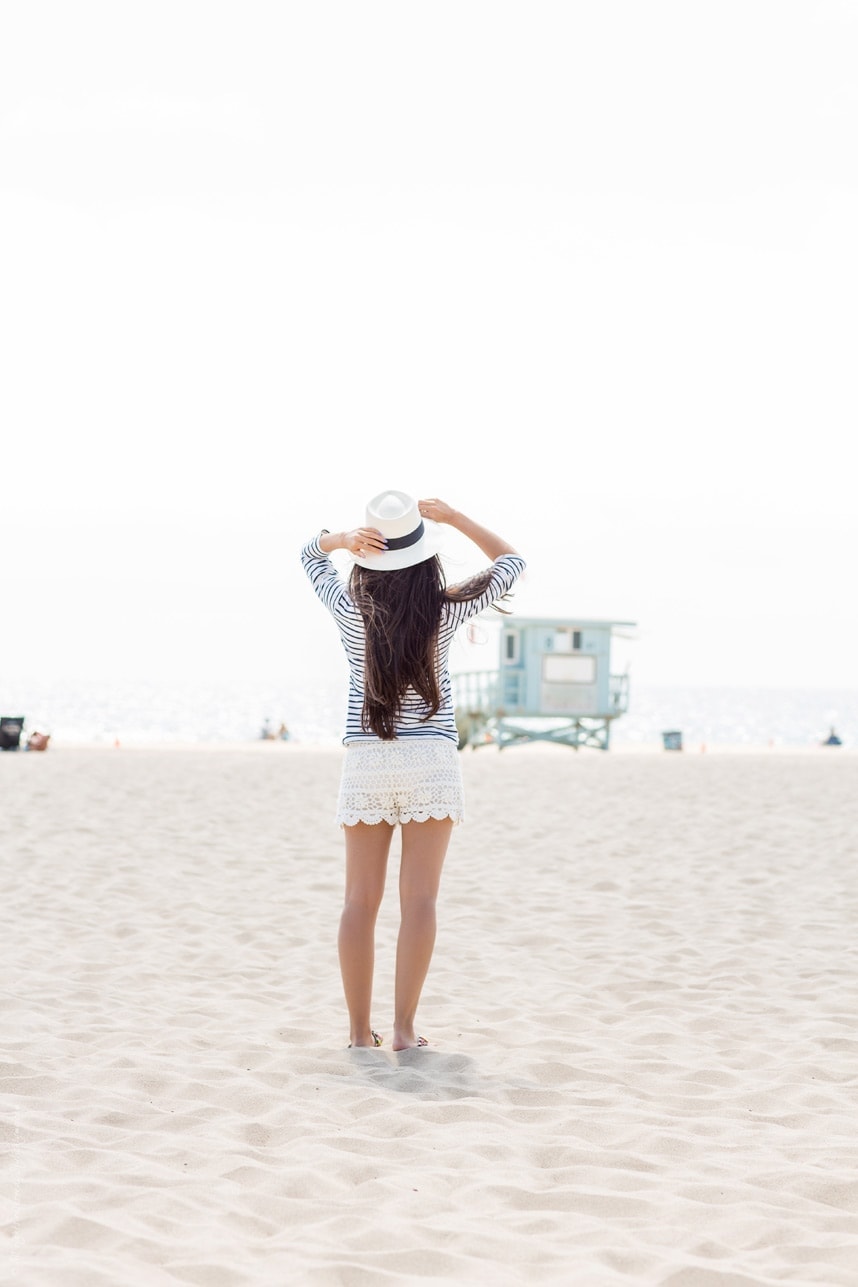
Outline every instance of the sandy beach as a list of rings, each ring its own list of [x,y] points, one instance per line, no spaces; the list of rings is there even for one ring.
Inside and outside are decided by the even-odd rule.
[[[263,744],[240,748],[53,748],[46,754],[0,754],[3,873],[2,1283],[23,1287],[263,1287],[451,1283],[728,1287],[780,1283],[852,1287],[858,1282],[858,908],[855,754],[838,751],[602,754],[539,746],[463,753],[468,815],[454,836],[442,886],[438,942],[418,1021],[432,1046],[424,1051],[350,1051],[334,943],[342,889],[342,837],[332,820],[341,751]],[[396,840],[378,938],[375,1028],[390,1029],[398,845]]]

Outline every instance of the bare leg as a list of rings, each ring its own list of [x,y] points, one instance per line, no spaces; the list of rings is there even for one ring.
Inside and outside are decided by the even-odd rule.
[[[415,1047],[419,1042],[414,1028],[416,1011],[433,952],[436,930],[436,904],[442,869],[453,827],[452,819],[422,821],[402,824],[402,850],[400,874],[401,925],[397,944],[393,1049],[400,1050]]]
[[[389,824],[383,823],[373,826],[359,823],[345,828],[346,858],[345,900],[339,927],[338,948],[344,992],[350,1020],[350,1044],[354,1046],[372,1046],[374,1042],[370,1023],[374,965],[374,936],[376,920],[384,891],[388,856],[393,830]]]

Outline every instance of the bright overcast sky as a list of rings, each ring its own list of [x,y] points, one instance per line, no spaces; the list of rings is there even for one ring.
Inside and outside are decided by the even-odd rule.
[[[340,648],[296,561],[301,543],[319,529],[360,524],[366,499],[387,486],[442,497],[504,534],[530,561],[514,606],[521,615],[605,617],[638,622],[631,669],[640,683],[855,686],[858,633],[853,564],[858,543],[855,466],[858,263],[858,8],[845,0],[473,2],[53,3],[5,5],[0,93],[0,268],[4,675],[264,676],[327,665]],[[453,543],[456,570],[481,564]]]

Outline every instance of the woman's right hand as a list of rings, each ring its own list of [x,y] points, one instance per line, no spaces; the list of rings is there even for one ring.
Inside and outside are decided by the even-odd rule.
[[[449,524],[476,544],[487,557],[493,560],[504,554],[515,554],[516,550],[505,540],[438,498],[428,498],[418,501],[418,508],[421,516],[436,522]]]
[[[418,501],[418,508],[421,516],[437,523],[451,523],[457,512],[445,502],[437,498],[426,498]]]

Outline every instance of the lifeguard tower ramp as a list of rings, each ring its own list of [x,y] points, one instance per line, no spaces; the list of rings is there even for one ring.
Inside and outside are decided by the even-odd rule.
[[[599,620],[512,617],[500,626],[498,668],[452,675],[460,749],[496,745],[500,748],[539,740],[577,748],[584,746],[608,750],[612,722],[628,709],[629,687],[627,674],[611,674],[611,645],[614,634],[634,628],[635,623]]]

